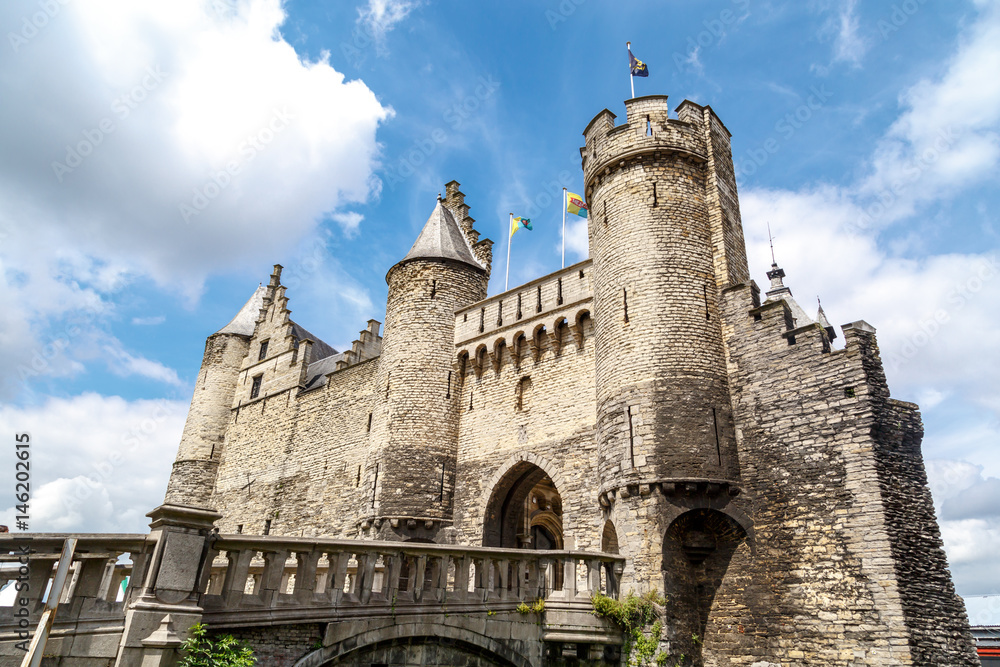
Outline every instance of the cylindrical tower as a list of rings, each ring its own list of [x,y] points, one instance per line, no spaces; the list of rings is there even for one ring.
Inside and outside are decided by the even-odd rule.
[[[373,412],[368,461],[366,465],[366,496],[359,523],[362,535],[381,539],[434,540],[442,528],[452,526],[452,501],[458,442],[458,379],[454,369],[454,331],[456,310],[486,297],[489,272],[477,259],[467,237],[452,211],[440,199],[409,254],[387,272],[388,293],[385,328],[376,387],[377,404]]]
[[[707,185],[709,149],[702,126],[669,119],[666,95],[627,100],[627,124],[614,128],[610,111],[599,114],[585,131],[584,166],[586,189],[590,207],[589,240],[594,267],[598,421],[601,480],[605,490],[641,482],[697,479],[736,480],[738,473],[720,319]]]
[[[232,405],[241,365],[247,353],[266,288],[260,286],[234,319],[222,329],[207,339],[204,355],[178,451],[168,484],[165,503],[208,508],[214,488],[227,426],[231,418]]]
[[[624,587],[661,590],[672,600],[698,599],[704,602],[668,621],[668,638],[691,655],[697,652],[690,638],[700,633],[710,596],[718,584],[713,573],[725,571],[734,541],[739,541],[745,516],[732,508],[731,497],[738,493],[739,470],[719,303],[720,290],[729,283],[745,279],[745,257],[727,132],[709,108],[686,102],[680,106],[680,119],[669,119],[666,95],[627,100],[627,123],[616,127],[611,111],[601,111],[583,132],[587,143],[581,150],[589,215],[589,240],[594,276],[598,465],[601,486],[598,497],[627,562]]]

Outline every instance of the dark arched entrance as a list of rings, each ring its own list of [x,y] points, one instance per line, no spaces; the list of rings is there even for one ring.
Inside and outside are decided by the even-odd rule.
[[[664,537],[662,567],[664,579],[664,592],[669,602],[665,627],[671,628],[675,636],[671,638],[675,649],[690,656],[695,667],[702,665],[701,652],[710,611],[717,592],[725,577],[734,553],[748,537],[741,525],[723,512],[705,508],[688,511],[677,517],[668,528]]]
[[[559,550],[563,548],[562,503],[559,493],[548,474],[536,465],[521,460],[505,473],[492,491],[484,519],[483,546],[492,547]]]

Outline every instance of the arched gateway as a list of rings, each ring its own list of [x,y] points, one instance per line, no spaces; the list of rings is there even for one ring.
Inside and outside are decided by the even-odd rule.
[[[511,466],[496,483],[486,507],[483,531],[483,546],[492,547],[542,549],[563,549],[562,501],[557,488],[547,472],[535,464],[522,460]]]

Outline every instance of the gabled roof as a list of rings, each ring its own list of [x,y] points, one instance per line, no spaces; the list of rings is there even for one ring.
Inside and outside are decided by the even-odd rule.
[[[465,263],[484,271],[484,268],[477,260],[466,237],[452,213],[439,198],[434,209],[412,247],[402,262],[417,259],[447,259]]]
[[[216,333],[235,334],[249,336],[253,335],[263,302],[264,295],[266,291],[266,287],[260,285],[255,292],[232,320],[225,326]]]
[[[323,359],[338,354],[334,348],[305,329],[300,325],[292,321],[292,334],[298,342],[304,339],[310,339],[313,343],[310,358],[316,360]]]

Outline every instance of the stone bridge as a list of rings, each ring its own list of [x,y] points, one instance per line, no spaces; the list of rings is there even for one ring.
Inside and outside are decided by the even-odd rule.
[[[592,614],[591,595],[595,590],[616,597],[624,559],[615,555],[568,551],[532,551],[431,544],[234,535],[161,526],[147,535],[0,535],[0,580],[23,586],[12,606],[0,607],[0,666],[22,665],[28,640],[46,623],[42,611],[58,602],[44,648],[44,664],[71,667],[172,665],[189,626],[200,621],[213,630],[232,634],[254,646],[259,665],[318,667],[322,665],[502,665],[518,667],[560,663],[569,658],[582,665],[617,661],[622,632]],[[71,540],[75,543],[65,584],[57,591],[60,554]]]

